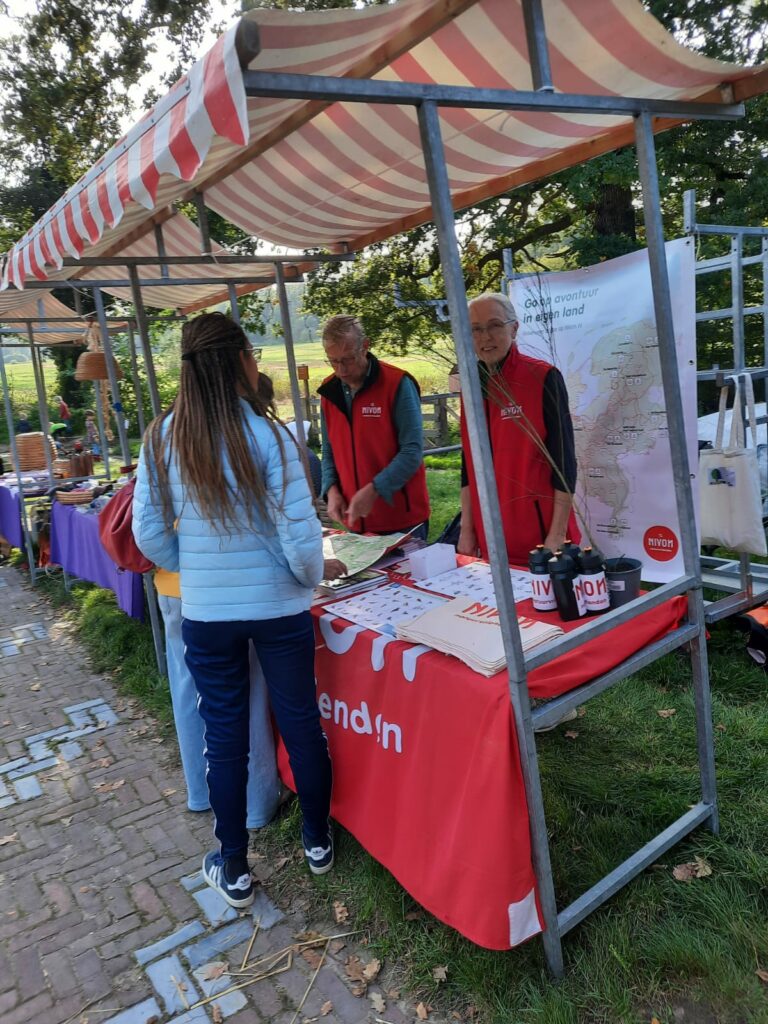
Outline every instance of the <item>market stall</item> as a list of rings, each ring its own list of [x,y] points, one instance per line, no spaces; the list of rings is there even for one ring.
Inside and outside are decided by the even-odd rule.
[[[529,816],[531,852],[548,966],[562,975],[562,935],[701,823],[718,830],[709,688],[699,564],[682,417],[654,151],[654,132],[691,119],[739,117],[742,100],[767,89],[767,69],[744,69],[699,57],[679,46],[635,0],[600,2],[476,0],[405,0],[355,11],[252,11],[216,44],[213,50],[16,244],[5,261],[4,284],[42,288],[108,256],[129,267],[129,276],[116,286],[129,287],[141,319],[140,257],[123,257],[118,251],[139,237],[154,235],[161,283],[169,283],[161,228],[174,200],[195,199],[202,261],[210,251],[205,206],[221,213],[244,230],[278,244],[353,250],[433,218],[436,225],[468,425],[508,669],[503,677],[513,715],[497,686],[498,732],[504,749],[489,764],[488,784],[502,790],[516,741]],[[511,586],[453,220],[453,210],[635,140],[638,153],[673,470],[669,491],[678,507],[684,568],[680,577],[525,656]],[[557,911],[532,723],[615,685],[638,667],[688,643],[696,704],[701,800],[568,907]],[[612,647],[617,630],[680,598],[686,602],[686,623],[552,701],[553,711],[531,712],[532,672],[593,642]],[[294,397],[298,394],[281,260],[275,263]],[[92,288],[109,353],[99,289],[117,285],[100,278],[77,284]],[[456,845],[448,846],[449,872],[467,868]],[[356,762],[345,781],[364,800]],[[432,835],[422,835],[419,856],[434,850]],[[507,790],[504,814],[520,810]],[[496,833],[499,856],[514,859]]]

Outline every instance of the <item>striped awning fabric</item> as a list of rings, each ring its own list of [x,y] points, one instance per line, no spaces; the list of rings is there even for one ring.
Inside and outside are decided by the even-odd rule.
[[[76,318],[77,314],[49,292],[39,290],[23,292],[10,290],[0,294],[0,326],[13,328],[22,340],[27,340],[27,321],[30,319],[35,343],[42,346],[55,344],[76,342],[86,329],[87,321],[83,319],[75,320],[71,323],[51,325],[46,318]],[[46,327],[46,333],[37,333],[42,327]]]
[[[63,256],[120,251],[120,240],[147,222],[152,212],[201,189],[208,206],[259,239],[299,248],[345,244],[354,250],[430,219],[430,204],[414,109],[405,106],[246,98],[232,29],[151,112],[37,223],[9,252],[3,280],[21,286],[25,277],[46,278]],[[250,69],[529,91],[532,81],[520,0],[404,0],[363,9],[297,12],[255,10],[245,16],[259,25],[262,50]],[[755,96],[768,88],[766,68],[744,68],[704,58],[679,45],[636,0],[542,0],[554,83],[558,92],[685,101],[729,102]],[[457,209],[633,141],[631,118],[612,115],[509,112],[441,108],[440,115],[454,205]]]
[[[142,297],[145,305],[161,309],[184,309],[212,304],[226,297],[226,279],[232,277],[260,277],[274,281],[274,268],[272,264],[251,263],[235,265],[221,264],[172,264],[167,267],[168,277],[174,280],[211,278],[211,284],[195,285],[170,285],[142,286]],[[185,216],[176,213],[161,225],[165,253],[169,256],[189,256],[200,252],[200,235],[196,226]],[[121,249],[121,256],[151,257],[158,255],[154,234],[149,233]],[[99,266],[79,275],[80,280],[125,280],[127,272],[125,267]],[[138,277],[149,280],[162,278],[159,259],[158,264],[141,265]],[[105,286],[103,290],[116,297],[132,301],[131,289]],[[211,249],[214,254],[227,252],[223,247],[212,241]],[[250,291],[257,286],[245,286]]]

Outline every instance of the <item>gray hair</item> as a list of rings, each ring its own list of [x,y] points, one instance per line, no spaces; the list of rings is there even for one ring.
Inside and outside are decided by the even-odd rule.
[[[519,319],[514,306],[512,302],[507,295],[499,292],[486,292],[477,296],[468,302],[468,307],[471,313],[473,305],[477,302],[483,300],[492,300],[498,303],[504,310],[508,319],[517,323]]]
[[[328,344],[335,344],[340,342],[353,341],[357,349],[361,348],[366,336],[362,324],[358,318],[350,315],[339,314],[332,317],[326,322],[322,334],[322,342],[324,346]]]

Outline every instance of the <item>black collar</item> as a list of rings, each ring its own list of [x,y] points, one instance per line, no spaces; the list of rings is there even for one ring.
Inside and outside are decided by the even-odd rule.
[[[349,417],[347,406],[344,394],[342,382],[334,373],[322,383],[318,390],[318,394],[333,404]],[[369,351],[367,355],[368,363],[368,371],[360,389],[356,395],[361,393],[376,382],[380,373],[380,367],[379,360]]]

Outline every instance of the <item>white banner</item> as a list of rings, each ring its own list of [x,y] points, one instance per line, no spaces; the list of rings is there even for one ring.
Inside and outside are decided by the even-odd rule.
[[[522,351],[551,362],[561,370],[567,386],[575,432],[578,472],[575,505],[584,535],[582,545],[591,541],[608,557],[626,555],[641,560],[644,580],[660,583],[684,574],[647,250],[642,250],[586,269],[521,278],[511,283],[510,295],[520,317],[519,346]],[[690,239],[678,239],[666,245],[680,381],[692,488],[697,493],[696,371],[694,250]]]

